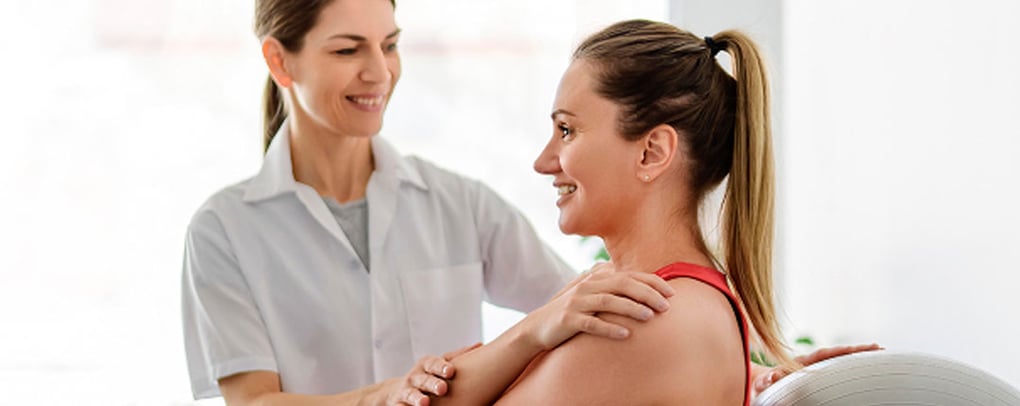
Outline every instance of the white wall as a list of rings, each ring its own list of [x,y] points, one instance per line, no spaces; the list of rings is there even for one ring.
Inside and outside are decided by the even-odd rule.
[[[1016,323],[1020,280],[1020,163],[1020,130],[1017,121],[1020,110],[1020,47],[1020,3],[1013,1],[952,1],[930,2],[890,1],[822,2],[790,0],[785,8],[788,150],[787,246],[789,310],[796,329],[835,341],[878,341],[890,348],[938,353],[974,364],[1020,387],[1020,323]]]
[[[790,334],[809,334],[825,344],[877,341],[890,349],[940,354],[978,366],[1020,388],[1020,323],[1016,322],[1020,301],[1020,163],[1020,131],[1017,120],[1020,115],[1020,47],[1020,1],[834,1],[788,0],[782,4],[779,69],[774,69],[778,80],[780,126],[776,133],[780,163],[780,284]],[[727,21],[753,28],[776,14],[761,8],[761,2],[749,1],[673,1],[674,10],[682,13],[680,22]]]

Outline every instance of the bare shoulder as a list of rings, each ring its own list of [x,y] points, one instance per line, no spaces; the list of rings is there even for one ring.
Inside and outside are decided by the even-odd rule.
[[[738,323],[727,297],[711,286],[693,279],[677,278],[669,282],[678,293],[671,298],[671,309],[646,322],[641,322],[613,315],[602,315],[605,320],[627,326],[632,332],[631,337],[621,341],[580,335],[558,347],[536,362],[504,398],[510,405],[525,402],[576,404],[618,404],[623,401],[630,404],[742,404],[745,380],[743,345]]]

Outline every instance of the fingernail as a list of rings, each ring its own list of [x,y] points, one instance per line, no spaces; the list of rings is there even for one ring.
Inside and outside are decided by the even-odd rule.
[[[613,333],[614,337],[619,338],[625,338],[629,335],[629,331],[626,329],[622,328],[617,330]]]
[[[449,373],[449,367],[448,365],[444,365],[441,372],[444,377],[448,377]]]
[[[663,301],[658,301],[655,307],[660,311],[664,311],[668,310],[670,306],[668,301],[662,300]]]
[[[642,309],[642,310],[639,316],[641,320],[649,320],[654,314],[652,310],[645,308],[647,309]]]

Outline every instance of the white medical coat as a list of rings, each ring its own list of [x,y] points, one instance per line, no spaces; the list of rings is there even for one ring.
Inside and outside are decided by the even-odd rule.
[[[219,396],[217,379],[241,372],[266,369],[280,374],[283,391],[308,394],[340,393],[406,373],[420,356],[440,354],[481,340],[481,300],[526,312],[541,306],[575,274],[540,240],[524,217],[489,188],[415,157],[403,157],[379,135],[372,139],[375,168],[367,188],[370,273],[365,270],[344,234],[316,190],[294,180],[286,124],[268,149],[262,169],[255,177],[216,192],[196,213],[187,230],[182,279],[183,326],[188,365],[194,398]]]

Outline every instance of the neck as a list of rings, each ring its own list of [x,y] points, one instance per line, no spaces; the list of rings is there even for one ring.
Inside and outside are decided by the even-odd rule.
[[[289,126],[293,172],[295,180],[310,186],[323,196],[332,197],[340,203],[364,198],[370,176],[374,168],[374,163],[371,146],[371,137],[356,137],[333,133],[313,124],[310,120],[302,120],[298,117],[292,117],[288,120]]]
[[[656,199],[637,210],[625,227],[603,237],[608,252],[616,269],[623,271],[652,273],[667,265],[678,262],[684,262],[711,268],[715,267],[707,253],[702,250],[697,214],[697,210],[684,210],[677,215],[675,207],[670,207],[666,204],[655,204],[677,200],[667,199]]]

